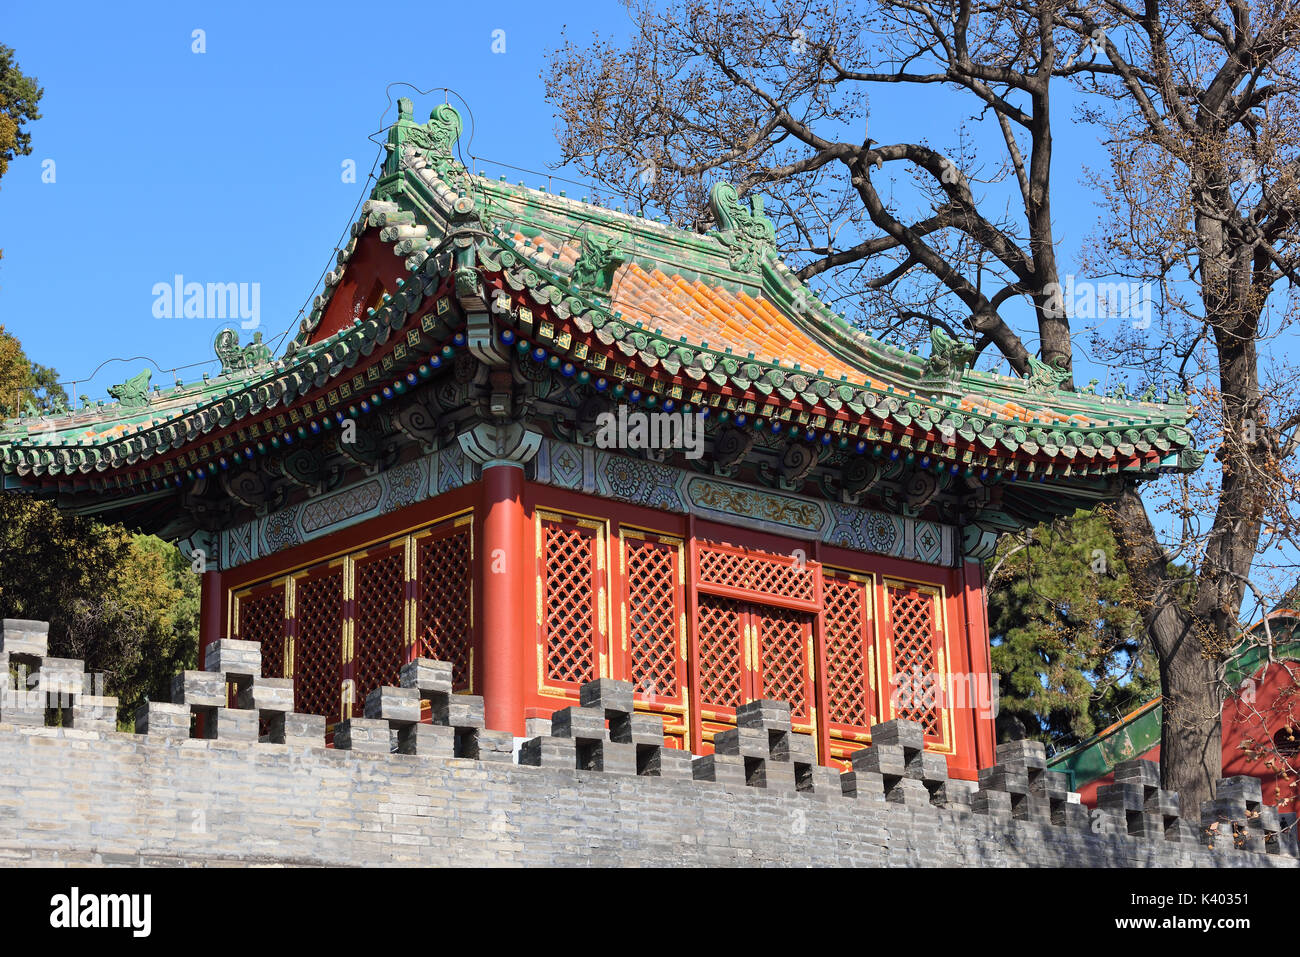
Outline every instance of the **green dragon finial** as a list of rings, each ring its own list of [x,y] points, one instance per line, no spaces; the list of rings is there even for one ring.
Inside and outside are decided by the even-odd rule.
[[[406,132],[406,140],[418,150],[422,151],[426,159],[440,178],[447,179],[450,175],[461,171],[461,166],[454,156],[455,146],[463,130],[462,120],[455,108],[445,103],[434,108],[427,123],[423,126],[413,125]]]
[[[623,253],[624,240],[614,237],[605,238],[593,233],[585,233],[581,238],[581,249],[570,275],[571,285],[604,291],[612,284],[614,268],[627,261],[628,257]]]
[[[730,183],[718,182],[710,190],[710,206],[718,226],[717,238],[729,250],[731,267],[742,272],[756,272],[765,250],[775,248],[775,229],[772,221],[764,215],[762,196],[752,196],[750,210],[741,205],[738,192]]]
[[[148,389],[152,374],[150,369],[146,368],[142,372],[120,384],[110,386],[107,391],[109,395],[118,400],[124,408],[143,408],[148,406],[149,402]]]
[[[451,156],[463,129],[463,123],[456,109],[449,104],[444,103],[436,107],[431,113],[428,121],[425,126],[430,143],[429,149],[441,155]]]
[[[244,348],[245,357],[251,367],[256,367],[271,361],[272,355],[270,348],[262,342],[262,332],[255,332],[253,342]]]
[[[401,166],[404,147],[409,146],[421,152],[439,177],[445,179],[463,170],[454,157],[455,145],[463,129],[462,120],[455,108],[445,103],[434,108],[427,123],[422,125],[414,121],[414,104],[410,99],[403,97],[398,99],[398,118],[390,130],[388,143],[389,155],[385,165],[385,176],[398,172]]]
[[[1059,391],[1063,383],[1070,378],[1070,372],[1040,360],[1030,355],[1027,359],[1030,371],[1027,377],[1027,384],[1030,391],[1040,393],[1049,393]]]
[[[930,357],[926,361],[923,373],[923,378],[940,378],[959,377],[963,369],[971,365],[977,353],[973,346],[957,340],[946,334],[941,327],[934,326],[930,335],[932,350]]]
[[[214,343],[215,351],[222,364],[221,374],[226,375],[254,369],[271,361],[271,351],[262,341],[262,332],[256,332],[252,343],[241,347],[238,332],[228,328],[219,332]]]

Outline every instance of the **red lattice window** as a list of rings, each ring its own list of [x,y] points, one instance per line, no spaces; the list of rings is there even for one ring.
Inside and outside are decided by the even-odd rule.
[[[679,551],[674,545],[648,540],[627,538],[627,621],[631,659],[631,677],[636,693],[677,698],[681,691],[679,671]]]
[[[416,565],[417,571],[417,615],[415,656],[450,662],[453,667],[453,684],[455,691],[468,690],[471,684],[472,614],[472,548],[471,525],[464,524],[451,533],[417,539]]]
[[[911,586],[898,585],[887,588],[892,636],[892,671],[890,695],[896,717],[919,721],[928,735],[941,736],[941,719],[935,696],[947,678],[938,674],[936,647],[938,636],[936,598],[933,594]]]
[[[825,680],[827,684],[828,721],[868,730],[875,715],[869,681],[870,636],[868,616],[869,600],[868,583],[828,575],[823,580],[824,611],[824,636],[826,655]]]
[[[698,581],[700,585],[734,589],[804,601],[814,601],[816,596],[816,574],[811,566],[792,557],[742,551],[731,547],[701,546],[698,552]]]
[[[269,677],[283,677],[286,626],[285,607],[285,585],[280,584],[256,589],[238,599],[237,627],[235,637],[240,640],[255,641],[261,643],[262,665],[262,675]]]
[[[597,529],[569,519],[548,519],[541,520],[542,548],[544,679],[549,682],[581,683],[592,680],[598,675],[597,607],[598,593],[596,559],[599,542]]]
[[[332,724],[340,719],[342,683],[343,571],[341,566],[315,571],[298,580],[295,585],[295,610],[296,626],[293,651],[293,663],[296,712],[325,715]]]
[[[790,705],[792,718],[797,721],[809,720],[811,689],[806,654],[810,625],[809,616],[805,613],[779,608],[759,607],[754,610],[757,639],[758,659],[761,669],[761,680],[756,683],[756,697],[786,701]]]
[[[406,585],[404,548],[400,545],[378,549],[366,557],[357,559],[354,566],[353,674],[355,693],[353,715],[361,715],[369,692],[385,684],[395,685],[406,658],[405,629],[405,599]]]
[[[742,602],[701,593],[698,600],[697,622],[700,692],[700,701],[703,706],[733,708],[747,701],[747,678],[744,661],[747,620],[746,606]]]

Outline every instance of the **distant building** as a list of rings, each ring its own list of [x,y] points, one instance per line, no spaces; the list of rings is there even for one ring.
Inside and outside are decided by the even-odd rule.
[[[1241,644],[1231,660],[1226,680],[1235,691],[1224,704],[1222,722],[1222,776],[1249,775],[1261,778],[1263,800],[1283,812],[1295,812],[1300,794],[1300,652],[1300,612],[1282,608],[1267,616],[1274,645],[1273,660],[1269,662],[1261,622],[1251,629],[1251,639]],[[1162,712],[1160,699],[1152,699],[1091,739],[1049,759],[1049,768],[1070,773],[1073,788],[1081,793],[1084,804],[1095,805],[1097,786],[1113,783],[1116,763],[1136,757],[1159,761]]]

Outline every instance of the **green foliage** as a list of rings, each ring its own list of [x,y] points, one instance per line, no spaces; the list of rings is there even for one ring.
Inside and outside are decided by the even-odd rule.
[[[43,92],[35,78],[24,75],[17,64],[13,49],[0,44],[0,178],[4,175],[11,160],[17,156],[25,156],[31,153],[30,133],[24,128],[27,123],[40,119],[37,108]]]
[[[0,419],[12,417],[25,410],[29,404],[42,411],[49,411],[67,404],[67,392],[57,383],[57,374],[54,369],[30,361],[16,338],[6,332],[4,326],[0,323]]]
[[[171,675],[193,665],[197,656],[199,581],[175,547],[152,536],[131,535],[119,526],[110,526],[58,511],[51,503],[10,494],[0,496],[0,616],[49,620],[51,656],[85,659],[88,670],[105,673],[106,693],[120,697],[119,719],[132,715],[136,706],[147,698],[167,700]]]
[[[1014,737],[1021,731],[1057,749],[1068,748],[1114,722],[1134,708],[1160,694],[1158,665],[1144,633],[1137,599],[1107,523],[1099,513],[1081,511],[1070,517],[1003,539],[992,562],[988,591],[988,609],[993,665],[1000,678],[999,736]]]
[[[17,494],[0,494],[0,616],[50,621],[50,655],[86,659],[88,670],[105,672],[107,693],[120,698],[120,717],[134,714],[134,706],[147,697],[167,701],[171,675],[194,664],[197,656],[199,581],[177,548],[152,536],[132,535],[124,529],[58,511],[52,503]],[[53,370],[31,363],[16,339],[0,330],[0,413],[9,414],[16,396],[24,402],[61,397]]]

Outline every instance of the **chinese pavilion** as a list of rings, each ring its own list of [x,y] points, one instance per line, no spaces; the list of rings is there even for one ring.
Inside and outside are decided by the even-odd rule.
[[[413,656],[451,661],[458,690],[484,696],[488,727],[525,734],[526,723],[576,701],[580,683],[602,675],[633,681],[638,709],[665,717],[669,745],[706,754],[741,702],[785,698],[829,765],[870,741],[870,726],[897,716],[918,720],[954,776],[969,778],[994,760],[993,710],[970,694],[894,695],[901,676],[988,676],[989,654],[980,565],[1001,533],[1113,497],[1125,483],[1196,466],[1183,400],[1064,391],[1065,374],[1036,360],[1024,379],[972,370],[972,350],[937,332],[928,358],[868,338],[835,315],[781,262],[760,199],[743,205],[733,187],[718,183],[709,196],[717,228],[703,235],[475,174],[456,158],[462,120],[443,104],[421,125],[403,98],[381,175],[298,335],[279,357],[226,331],[217,340],[222,372],[194,383],[151,384],[148,370],[109,391],[117,402],[9,421],[0,435],[4,487],[174,539],[203,552],[202,642],[225,636],[261,642],[266,675],[293,676],[297,711],[348,718]],[[624,405],[639,412],[704,415],[704,453],[601,448],[593,439],[602,414]]]

